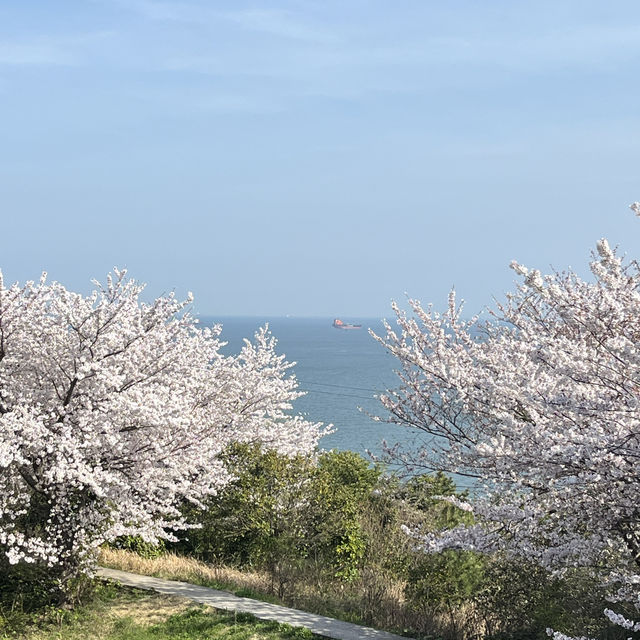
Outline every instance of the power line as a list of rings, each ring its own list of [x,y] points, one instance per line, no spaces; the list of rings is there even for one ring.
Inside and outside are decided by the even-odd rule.
[[[375,389],[353,386],[339,384],[323,383],[307,381],[298,379],[301,384],[308,384],[333,387],[365,391],[368,391],[374,393],[384,393],[382,390]]]
[[[302,391],[313,393],[317,393],[335,396],[349,397],[362,399],[369,400],[374,399],[369,396],[364,396],[352,394],[344,394],[333,392],[314,389],[307,389]]]

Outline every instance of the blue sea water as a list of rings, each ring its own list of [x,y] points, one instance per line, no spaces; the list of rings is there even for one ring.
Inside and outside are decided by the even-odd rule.
[[[202,317],[201,325],[223,324],[222,339],[228,342],[223,352],[234,355],[241,349],[245,337],[251,338],[258,328],[268,322],[271,331],[278,341],[278,353],[285,354],[289,362],[297,362],[293,370],[305,395],[296,401],[294,409],[311,420],[334,424],[335,432],[324,437],[320,444],[321,448],[351,450],[364,454],[368,450],[378,454],[381,450],[380,443],[384,438],[390,443],[407,439],[407,430],[397,425],[374,421],[368,414],[385,417],[386,413],[380,402],[375,396],[397,385],[398,380],[394,370],[396,363],[394,358],[368,334],[369,327],[379,334],[383,333],[382,320],[369,318],[343,318],[346,322],[362,324],[362,330],[340,330],[332,326],[333,318],[302,318]]]

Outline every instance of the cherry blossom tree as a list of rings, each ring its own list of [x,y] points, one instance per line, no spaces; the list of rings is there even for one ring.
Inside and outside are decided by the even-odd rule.
[[[45,566],[62,581],[92,569],[98,546],[121,535],[140,535],[150,541],[171,537],[171,531],[188,526],[177,507],[185,500],[197,501],[221,488],[229,479],[217,455],[232,441],[257,442],[290,454],[312,450],[323,432],[321,425],[290,414],[293,400],[300,395],[295,377],[289,374],[290,365],[275,350],[276,342],[264,327],[236,358],[221,355],[220,327],[201,328],[185,308],[190,304],[169,294],[148,305],[139,299],[144,287],[126,277],[126,271],[116,271],[88,297],[67,290],[60,283],[33,282],[5,287],[0,279],[0,552],[10,564],[33,563]]]
[[[512,262],[522,282],[484,321],[477,317],[465,320],[452,292],[447,313],[441,314],[410,299],[411,316],[393,304],[399,330],[386,323],[386,335],[376,338],[399,360],[400,387],[380,398],[394,422],[422,431],[423,445],[412,450],[390,449],[389,453],[413,468],[444,470],[477,479],[476,500],[457,506],[476,512],[476,525],[457,528],[439,536],[422,536],[421,543],[428,552],[451,547],[489,551],[501,549],[533,559],[554,572],[570,566],[598,567],[602,581],[609,587],[611,600],[631,602],[640,610],[640,267],[636,261],[623,261],[604,239],[599,242],[591,264],[592,279],[585,281],[571,271],[546,275]],[[607,609],[609,619],[631,630],[640,630],[640,625]],[[640,216],[640,204],[631,207]]]

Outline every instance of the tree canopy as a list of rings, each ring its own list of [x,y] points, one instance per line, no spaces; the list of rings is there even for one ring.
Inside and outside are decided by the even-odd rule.
[[[440,536],[424,536],[421,541],[427,551],[454,548],[485,550],[501,549],[530,558],[555,572],[572,565],[597,568],[613,599],[640,605],[640,267],[636,261],[623,261],[604,238],[598,242],[591,264],[592,280],[585,281],[571,270],[544,275],[514,262],[511,266],[522,279],[519,287],[483,321],[479,316],[466,321],[452,291],[447,313],[441,314],[410,299],[411,316],[394,304],[399,332],[387,323],[385,336],[375,336],[397,359],[401,366],[399,388],[381,397],[394,422],[420,429],[425,434],[424,447],[408,451],[392,451],[411,467],[444,470],[477,478],[476,498],[471,505],[457,501],[458,506],[476,513],[476,525],[459,527]],[[640,623],[628,623],[627,628],[640,629]],[[640,205],[631,206],[640,216]],[[611,621],[617,615],[608,610]]]
[[[295,377],[289,374],[289,364],[275,352],[276,341],[263,327],[235,358],[221,354],[220,327],[200,328],[187,309],[191,299],[180,301],[170,294],[148,304],[140,301],[143,286],[126,277],[126,272],[116,270],[88,296],[72,292],[57,282],[39,281],[5,287],[0,279],[0,554],[8,564],[37,563],[64,579],[91,568],[98,545],[122,535],[141,535],[146,539],[171,538],[171,531],[188,526],[178,508],[185,500],[195,502],[223,487],[230,478],[218,456],[231,441],[250,442],[291,454],[313,450],[323,432],[321,425],[290,414],[293,399],[300,395]]]

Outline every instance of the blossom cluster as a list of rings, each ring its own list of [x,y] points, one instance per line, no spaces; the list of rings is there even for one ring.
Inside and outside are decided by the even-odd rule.
[[[523,281],[485,320],[478,316],[466,321],[452,291],[447,312],[442,314],[409,299],[410,316],[394,303],[398,330],[387,323],[385,335],[375,337],[399,360],[400,387],[381,396],[393,422],[423,431],[425,445],[413,450],[390,449],[411,469],[443,470],[477,479],[474,503],[475,525],[420,539],[425,549],[462,548],[488,551],[500,549],[532,559],[552,571],[578,566],[603,568],[602,580],[610,585],[612,596],[640,606],[640,328],[640,268],[635,261],[624,263],[604,238],[598,242],[591,264],[592,279],[587,282],[571,271],[545,275],[514,262],[511,266]],[[634,211],[640,216],[640,205],[633,205]]]
[[[143,286],[127,278],[125,271],[115,271],[87,297],[42,279],[5,287],[0,276],[0,552],[12,563],[39,563],[63,569],[62,576],[91,569],[97,547],[121,535],[140,535],[148,541],[171,537],[171,531],[189,526],[178,507],[185,501],[197,502],[220,489],[229,479],[218,455],[232,441],[257,442],[288,454],[313,450],[324,431],[321,425],[291,414],[293,400],[300,395],[289,365],[276,351],[276,340],[263,327],[235,358],[221,354],[220,327],[201,328],[187,310],[192,298],[182,301],[169,294],[148,305],[140,300]]]

